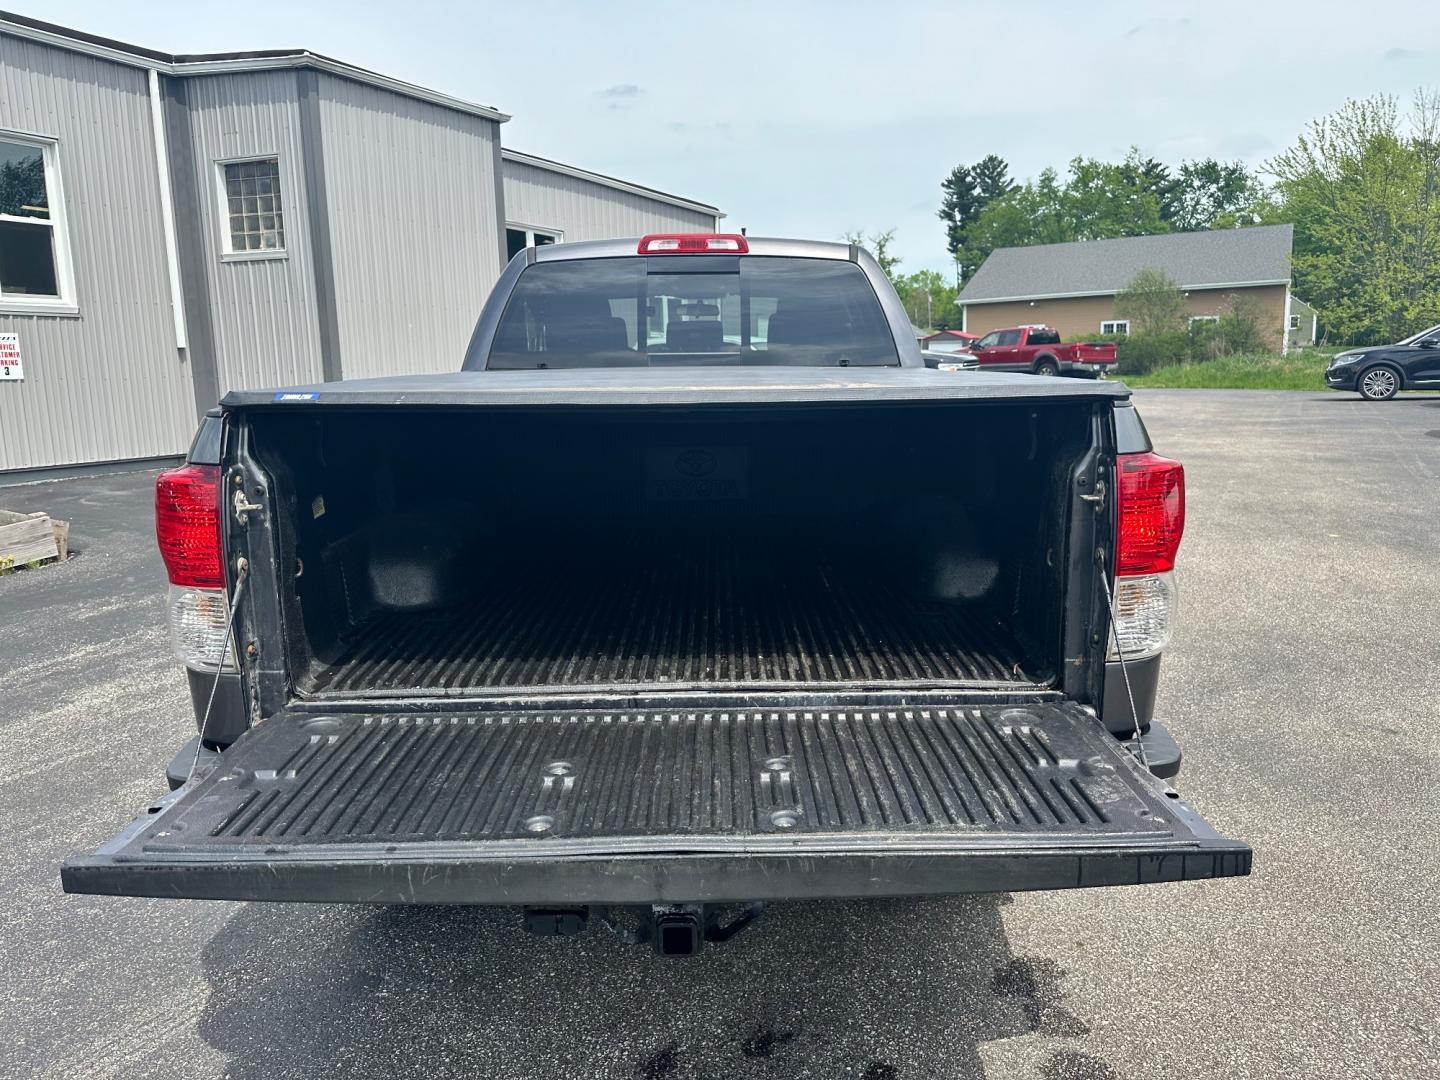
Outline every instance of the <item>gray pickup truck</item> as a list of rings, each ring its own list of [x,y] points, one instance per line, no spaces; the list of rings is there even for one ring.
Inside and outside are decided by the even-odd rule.
[[[693,234],[548,246],[515,256],[483,310],[461,372],[230,393],[203,425],[187,463],[157,480],[157,534],[170,576],[171,639],[188,670],[200,731],[171,766],[172,791],[96,852],[68,859],[61,874],[67,892],[248,900],[518,905],[536,931],[578,931],[596,910],[625,909],[662,953],[687,953],[729,933],[765,900],[1051,889],[1246,875],[1250,847],[1218,835],[1170,786],[1181,752],[1150,713],[1175,611],[1173,565],[1184,522],[1183,469],[1154,452],[1123,384],[926,369],[899,300],[872,257],[850,245]]]

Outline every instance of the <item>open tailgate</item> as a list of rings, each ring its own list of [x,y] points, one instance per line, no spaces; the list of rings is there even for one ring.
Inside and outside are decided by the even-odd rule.
[[[1058,700],[1041,704],[938,707],[609,712],[281,713],[239,739],[209,774],[168,797],[93,854],[71,857],[61,871],[66,892],[262,900],[507,904],[709,902],[782,898],[878,896],[1061,888],[1235,876],[1250,872],[1250,847],[1220,836],[1164,783],[1147,773],[1085,709]]]

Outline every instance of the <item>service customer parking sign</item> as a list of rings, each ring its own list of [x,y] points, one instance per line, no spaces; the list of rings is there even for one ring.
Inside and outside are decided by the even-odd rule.
[[[18,333],[5,333],[0,335],[0,381],[16,381],[23,380],[23,366]]]

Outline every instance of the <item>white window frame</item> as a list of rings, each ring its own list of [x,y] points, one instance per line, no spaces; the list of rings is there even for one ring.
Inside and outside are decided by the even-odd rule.
[[[1297,314],[1291,314],[1289,317],[1289,330],[1293,332],[1300,332],[1300,316]]]
[[[0,313],[21,314],[78,315],[73,263],[60,164],[58,139],[0,128],[0,140],[38,147],[41,151],[49,215],[48,219],[6,216],[5,220],[18,221],[29,224],[49,224],[52,230],[52,249],[54,256],[58,297],[42,297],[25,294],[6,294],[0,291]]]
[[[553,238],[552,243],[561,243],[565,239],[563,230],[550,227],[537,226],[511,221],[507,221],[504,229],[525,232],[526,248],[535,247],[535,234],[542,234]]]
[[[1099,333],[1104,334],[1123,334],[1128,337],[1130,333],[1131,320],[1125,319],[1116,319],[1112,320],[1101,320]],[[1105,328],[1110,326],[1110,330]]]
[[[1220,316],[1211,314],[1203,314],[1189,317],[1187,326],[1192,327],[1197,323],[1208,323],[1217,324],[1220,320]]]
[[[277,179],[280,186],[280,208],[283,223],[293,206],[290,196],[290,189],[285,179],[288,174],[285,156],[277,152],[261,152],[234,156],[215,160],[213,166],[221,260],[225,262],[242,262],[280,260],[289,258],[289,245],[271,249],[237,251],[233,248],[225,173],[225,167],[229,165],[274,160],[277,167]]]

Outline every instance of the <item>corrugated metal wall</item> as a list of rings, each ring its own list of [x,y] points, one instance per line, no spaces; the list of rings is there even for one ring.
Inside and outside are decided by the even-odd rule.
[[[296,74],[294,70],[186,78],[184,85],[189,112],[213,317],[220,395],[230,389],[317,382],[323,378],[316,305],[314,266],[302,165],[303,158]],[[219,194],[215,162],[230,158],[278,156],[286,248],[283,258],[235,259],[223,255]]]
[[[589,181],[509,159],[502,165],[506,220],[534,227],[561,229],[565,241],[617,238],[666,231],[709,231],[715,229],[715,215],[693,211]]]
[[[714,227],[712,216],[524,163],[499,163],[499,123],[335,76],[287,69],[181,79],[200,219],[187,212],[176,226],[201,242],[200,269],[188,255],[185,287],[203,289],[210,305],[219,389],[318,382],[337,353],[343,377],[456,370],[486,295],[502,270],[502,219],[561,230],[568,241]],[[197,419],[190,360],[175,347],[146,71],[87,55],[0,34],[0,128],[58,138],[80,316],[0,314],[0,332],[20,333],[26,381],[0,383],[0,471],[182,453]],[[286,237],[284,257],[261,259],[225,256],[217,161],[278,156]],[[320,311],[324,275],[333,274],[334,311]]]
[[[11,37],[0,35],[0,128],[57,138],[74,267],[79,317],[0,314],[0,332],[19,333],[26,375],[23,382],[0,382],[0,471],[180,453],[189,443],[196,421],[189,370],[175,345],[160,215],[160,200],[145,71]]]
[[[323,136],[325,184],[338,313],[340,367],[345,378],[458,370],[481,307],[501,268],[496,201],[495,145],[499,137],[499,124],[334,76],[322,75],[319,82],[320,125]]]

